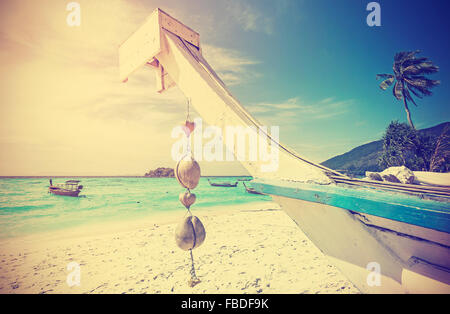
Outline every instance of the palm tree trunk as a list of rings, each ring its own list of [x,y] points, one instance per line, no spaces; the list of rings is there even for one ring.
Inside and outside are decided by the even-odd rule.
[[[403,97],[405,109],[407,116],[408,121],[411,127],[415,130],[415,127],[413,123],[411,118],[411,114],[406,100],[406,97]]]

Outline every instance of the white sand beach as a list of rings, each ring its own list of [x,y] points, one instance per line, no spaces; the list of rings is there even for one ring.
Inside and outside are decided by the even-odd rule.
[[[174,242],[175,222],[183,217],[182,212],[156,218],[152,217],[132,224],[92,226],[66,231],[2,240],[0,244],[0,294],[17,293],[302,293],[355,293],[359,292],[326,258],[311,242],[285,213],[275,203],[267,202],[260,204],[251,204],[231,209],[208,211],[193,211],[204,223],[207,233],[205,243],[194,251],[197,275],[202,282],[192,288],[188,286],[190,263],[189,253],[179,249]],[[80,285],[71,287],[65,282],[69,272],[66,267],[71,261],[80,264],[81,278]]]

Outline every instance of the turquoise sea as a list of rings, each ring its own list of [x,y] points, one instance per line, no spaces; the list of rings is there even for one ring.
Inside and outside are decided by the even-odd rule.
[[[78,198],[59,196],[48,193],[49,178],[0,178],[0,238],[6,238],[31,234],[40,232],[58,230],[95,223],[134,220],[164,212],[185,210],[179,201],[177,196],[184,190],[174,178],[135,178],[112,177],[108,178],[77,178],[84,187]],[[246,193],[241,181],[236,188],[211,187],[208,183],[207,178],[201,178],[199,185],[193,192],[197,195],[197,201],[192,208],[218,210],[217,206],[231,206],[253,202],[270,201],[270,197]],[[220,182],[224,181],[233,182],[238,180],[232,177],[222,178],[210,179],[215,182]],[[63,183],[71,178],[53,178],[53,183]]]

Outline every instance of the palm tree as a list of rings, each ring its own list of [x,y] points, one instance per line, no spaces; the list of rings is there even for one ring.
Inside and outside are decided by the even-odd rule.
[[[380,85],[381,89],[385,90],[395,82],[393,90],[393,94],[396,99],[401,100],[403,99],[405,109],[410,126],[415,129],[415,128],[411,119],[411,114],[408,105],[408,101],[412,102],[415,105],[417,105],[411,94],[419,98],[432,95],[431,88],[432,88],[440,84],[440,81],[428,79],[425,75],[438,72],[439,67],[435,66],[427,57],[415,57],[421,51],[413,51],[411,52],[400,52],[395,55],[394,59],[393,68],[394,74],[377,74],[376,79],[385,79]]]

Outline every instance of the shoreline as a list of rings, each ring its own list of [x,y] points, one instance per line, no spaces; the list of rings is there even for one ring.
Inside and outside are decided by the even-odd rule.
[[[121,220],[117,218],[112,220],[103,222],[93,221],[81,225],[47,231],[42,231],[10,237],[0,238],[0,249],[10,242],[18,242],[27,243],[31,245],[36,242],[46,241],[51,242],[55,240],[76,238],[81,237],[91,237],[109,234],[126,232],[144,228],[150,225],[165,225],[177,222],[184,217],[186,210],[181,208],[167,212],[161,211],[154,211],[149,213],[142,217],[137,218],[135,217],[125,220]],[[192,209],[192,213],[197,216],[211,216],[226,215],[237,211],[257,209],[262,210],[268,209],[272,207],[279,210],[279,205],[272,201],[255,201],[244,204],[226,205],[220,205],[206,208]]]

